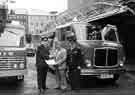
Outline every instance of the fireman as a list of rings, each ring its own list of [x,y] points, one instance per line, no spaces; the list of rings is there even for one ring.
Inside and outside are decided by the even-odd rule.
[[[72,91],[73,90],[79,90],[80,86],[80,70],[81,64],[83,60],[82,53],[80,48],[76,40],[76,38],[74,34],[75,33],[70,33],[72,34],[68,35],[67,40],[68,40],[70,44],[70,48],[71,49],[67,50],[67,64],[69,71],[69,78]]]
[[[46,89],[46,81],[47,73],[49,68],[47,63],[44,61],[49,59],[49,43],[48,38],[45,37],[41,39],[41,44],[42,45],[38,46],[36,54],[36,61],[37,75],[37,79],[38,89],[40,94],[44,94],[44,93]]]

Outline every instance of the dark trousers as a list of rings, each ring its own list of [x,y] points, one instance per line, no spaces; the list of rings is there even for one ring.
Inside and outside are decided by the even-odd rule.
[[[69,75],[71,87],[72,90],[79,89],[80,87],[80,70],[70,70],[69,73]]]
[[[38,68],[37,66],[37,79],[38,89],[46,89],[46,79],[47,75],[48,69],[49,68],[43,67]]]

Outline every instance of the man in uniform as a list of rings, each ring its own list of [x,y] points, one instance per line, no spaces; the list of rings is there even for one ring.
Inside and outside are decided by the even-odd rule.
[[[46,78],[48,70],[48,66],[46,62],[44,61],[49,59],[49,42],[47,37],[45,37],[41,39],[41,43],[38,47],[36,53],[36,60],[37,74],[37,79],[38,89],[40,94],[43,94],[46,88]]]
[[[74,90],[78,90],[80,87],[80,71],[81,63],[83,62],[83,58],[81,50],[77,42],[76,41],[75,35],[72,33],[69,35],[68,36],[67,40],[68,40],[70,44],[70,48],[71,49],[67,50],[67,63],[69,70],[69,78],[71,86],[71,89]]]

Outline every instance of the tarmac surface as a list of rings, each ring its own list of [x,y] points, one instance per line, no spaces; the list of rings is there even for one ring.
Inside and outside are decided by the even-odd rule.
[[[129,62],[124,65],[124,67],[126,70],[125,74],[121,76],[120,80],[118,80],[118,83],[120,83],[120,86],[123,88],[117,88],[124,94],[121,94],[122,95],[129,95],[131,94],[127,94],[127,92],[124,92],[122,91],[123,89],[124,86],[125,88],[129,86],[130,87],[132,88],[130,89],[135,88],[133,84],[135,84],[134,81],[135,83],[135,65],[134,63],[135,61],[129,61],[133,63],[129,63]],[[57,87],[56,80],[55,81],[55,76],[50,73],[48,73],[47,82],[46,82],[49,89],[47,90],[45,95],[64,95],[62,94],[64,93],[60,91],[53,88]],[[29,83],[27,83],[27,85],[28,87],[28,84],[31,85],[33,85],[34,89],[35,89],[33,93],[36,93],[31,95],[37,95],[36,77],[33,77],[34,76],[36,76],[35,66],[32,64],[36,64],[32,62],[35,62],[35,59],[33,58],[28,58],[29,63],[28,67],[30,68],[29,71],[29,79],[28,77],[28,75],[26,79],[32,80],[31,79],[32,77],[34,78],[33,81],[33,83]],[[95,85],[89,88],[91,89],[86,89],[81,91],[82,92],[77,92],[67,91],[66,93],[63,94],[65,95],[90,95],[88,94],[90,90],[90,93],[92,88],[93,90],[94,89],[96,84],[93,84]],[[100,86],[104,88],[103,90],[108,88],[104,87],[106,88],[103,87],[106,85],[97,85],[97,86],[95,90],[94,90],[95,92],[97,88],[97,91],[98,91],[99,88],[100,90]],[[108,92],[108,94],[105,92],[106,93],[102,92],[104,93],[101,92],[101,94],[101,95],[120,95],[119,93],[115,94],[109,94]],[[30,86],[30,88],[31,90],[26,89],[29,91],[25,92],[27,91],[24,91],[26,95],[29,93],[29,94],[33,91],[33,87],[32,90]],[[111,89],[112,89],[112,93],[114,93],[113,90],[115,91],[117,89],[112,87],[114,86],[110,86],[110,93],[111,93]],[[94,93],[96,94],[93,93],[93,95],[99,95],[100,91],[98,92]],[[135,93],[135,92],[131,91],[132,93],[131,95],[134,95]],[[29,82],[28,80],[26,81]]]
[[[98,84],[96,80],[90,81],[92,80],[88,81],[91,83],[87,83],[86,81],[86,85],[90,87],[86,88],[83,88],[79,91],[72,91],[69,89],[65,92],[64,92],[60,90],[54,89],[57,86],[56,81],[56,77],[52,74],[48,72],[47,79],[46,84],[47,82],[47,87],[50,89],[47,89],[45,94],[43,95],[135,95],[135,65],[133,64],[135,61],[133,62],[132,60],[132,64],[126,63],[124,67],[126,70],[127,71],[123,74],[121,76],[117,81],[116,84],[111,84],[99,83]],[[38,94],[37,85],[37,75],[35,65],[35,57],[27,58],[28,66],[28,71],[27,75],[25,75],[24,81],[20,82],[12,81],[13,80],[0,79],[0,95],[40,95]]]

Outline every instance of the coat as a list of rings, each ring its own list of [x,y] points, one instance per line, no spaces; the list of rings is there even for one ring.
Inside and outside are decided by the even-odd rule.
[[[83,61],[83,56],[80,48],[78,47],[73,48],[71,51],[71,49],[67,50],[67,64],[70,70],[78,70],[79,65],[81,68],[81,65]]]
[[[58,69],[62,69],[60,70],[65,69],[66,69],[66,62],[67,54],[66,49],[62,48],[61,49],[56,51],[57,52],[56,55],[55,60],[58,65]]]
[[[45,46],[41,45],[37,47],[36,56],[36,66],[40,68],[45,67],[43,68],[48,68],[48,64],[44,61],[47,60],[49,59],[49,48],[47,47],[43,47]]]

